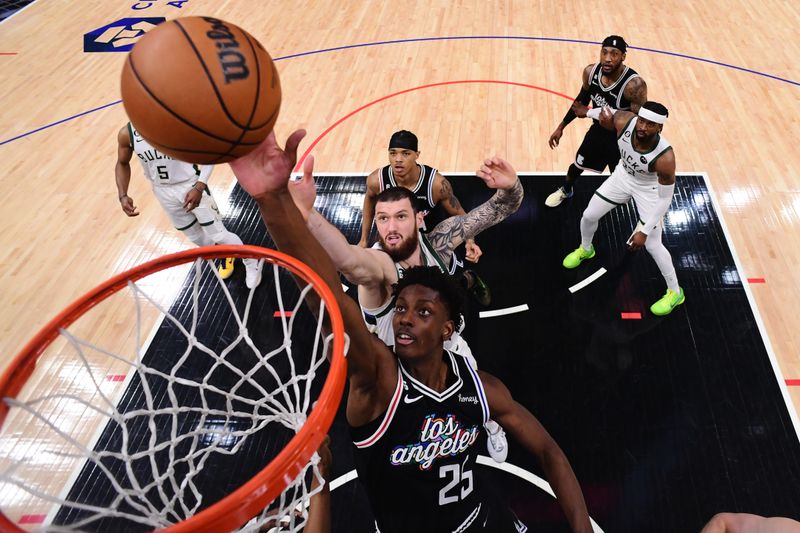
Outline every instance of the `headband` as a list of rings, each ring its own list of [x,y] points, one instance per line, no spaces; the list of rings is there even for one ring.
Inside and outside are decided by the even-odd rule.
[[[668,116],[659,114],[651,110],[641,107],[638,112],[638,116],[646,120],[663,125],[665,122]]]

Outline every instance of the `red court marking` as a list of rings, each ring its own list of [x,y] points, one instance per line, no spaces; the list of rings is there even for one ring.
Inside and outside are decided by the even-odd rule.
[[[13,55],[17,55],[17,52],[0,52],[0,56],[4,56],[9,55],[7,56]]]
[[[765,278],[747,278],[747,281],[752,284],[759,283],[765,283]]]
[[[786,379],[785,382],[787,386],[800,386],[800,379]]]
[[[106,380],[117,382],[124,381],[126,377],[126,375],[122,374],[110,374],[106,376]]]
[[[641,313],[637,312],[622,312],[621,314],[621,318],[624,319],[641,319]]]
[[[286,311],[282,313],[279,311],[275,311],[273,315],[275,317],[279,317],[283,316],[284,317],[291,317],[293,316],[293,312],[291,311]]]
[[[304,161],[314,148],[329,132],[342,123],[356,114],[376,104],[400,95],[416,91],[435,87],[459,84],[483,84],[487,83],[516,86],[542,91],[551,94],[570,100],[575,100],[570,96],[538,86],[522,83],[498,80],[456,80],[429,84],[407,89],[387,95],[366,104],[349,113],[335,122],[314,140],[299,159],[294,169],[295,173],[302,169]]]
[[[46,514],[32,514],[30,515],[23,515],[20,519],[18,523],[21,524],[36,524],[43,523],[46,517]]]

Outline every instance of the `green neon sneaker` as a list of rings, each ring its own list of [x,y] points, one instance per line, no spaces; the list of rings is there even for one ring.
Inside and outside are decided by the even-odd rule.
[[[653,304],[650,309],[653,314],[659,316],[664,316],[670,314],[674,308],[685,302],[685,297],[683,289],[681,287],[678,293],[668,289],[664,296]]]
[[[577,248],[577,249],[566,256],[562,263],[565,268],[569,269],[573,269],[579,266],[584,260],[593,258],[595,255],[595,250],[593,244],[588,251],[584,249],[582,245]]]

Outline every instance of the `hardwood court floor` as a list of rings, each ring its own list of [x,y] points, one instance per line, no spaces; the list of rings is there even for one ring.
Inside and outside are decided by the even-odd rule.
[[[564,172],[571,161],[586,126],[578,121],[569,127],[558,149],[550,151],[546,141],[570,101],[540,88],[571,97],[578,92],[581,68],[597,59],[598,43],[608,33],[622,33],[632,46],[626,61],[648,81],[650,98],[666,103],[672,114],[664,132],[675,148],[679,171],[707,172],[743,267],[742,277],[765,281],[750,286],[784,377],[796,385],[800,379],[800,315],[795,310],[800,294],[794,271],[799,260],[800,156],[794,146],[800,132],[798,108],[800,42],[795,38],[800,15],[794,3],[771,1],[635,3],[611,10],[605,2],[493,2],[440,0],[399,2],[275,2],[191,0],[173,8],[168,1],[86,0],[80,3],[52,0],[36,3],[0,24],[0,66],[3,100],[0,115],[0,180],[5,200],[2,214],[0,343],[3,365],[42,324],[79,295],[114,274],[153,257],[189,246],[170,226],[135,167],[131,193],[143,214],[130,220],[118,208],[113,178],[116,132],[126,121],[119,99],[118,77],[124,54],[81,52],[83,34],[125,17],[170,17],[193,14],[211,15],[240,24],[257,37],[277,60],[285,96],[276,131],[282,139],[297,126],[308,130],[319,172],[367,172],[384,163],[387,137],[396,129],[407,128],[419,134],[423,161],[450,172],[475,170],[483,156],[500,152],[521,171]],[[223,205],[232,188],[232,173],[224,166],[215,170],[211,185]],[[128,335],[124,321],[108,329],[110,337]],[[796,407],[800,405],[800,386],[788,387]],[[328,130],[341,119],[371,102],[376,102]],[[391,94],[428,85],[443,83],[384,99]]]
[[[668,317],[654,317],[646,312],[650,302],[662,293],[664,283],[653,261],[644,253],[630,254],[623,246],[637,218],[631,204],[617,209],[602,221],[596,237],[597,257],[571,272],[563,269],[558,260],[579,241],[577,217],[602,179],[591,177],[578,184],[575,198],[561,210],[542,209],[541,203],[560,177],[522,177],[527,197],[518,212],[480,236],[488,257],[475,267],[493,291],[492,311],[525,305],[528,309],[495,317],[481,317],[486,309],[469,299],[465,335],[481,368],[502,379],[517,400],[533,412],[564,449],[582,485],[591,515],[606,532],[653,532],[698,531],[709,517],[721,509],[739,508],[765,515],[800,517],[800,445],[732,255],[703,177],[683,175],[676,205],[665,225],[665,244],[676,259],[678,275],[691,298]],[[270,427],[247,440],[235,456],[208,460],[210,474],[194,479],[209,502],[244,482],[283,437]],[[563,516],[552,498],[529,483],[489,468],[478,468],[476,475],[493,481],[505,500],[534,531],[564,531]],[[350,200],[363,194],[364,177],[318,177],[319,209],[352,240],[360,236],[360,213]],[[355,482],[334,490],[333,517],[335,533],[374,531],[363,490]],[[170,368],[186,349],[184,336],[166,321],[143,358],[149,366]],[[269,278],[257,291],[248,328],[264,340],[278,326]],[[213,312],[214,306],[205,305],[197,326],[203,342],[228,344],[239,327],[231,317]],[[86,468],[72,490],[88,504],[105,505],[114,493],[97,468]],[[332,428],[333,479],[346,475],[354,466],[342,409]],[[491,195],[478,178],[451,177],[464,206],[473,208]],[[512,439],[508,462],[544,479],[537,462]],[[229,219],[230,226],[262,246],[272,243],[261,225],[250,231],[241,219]],[[249,217],[257,211],[249,197],[237,188],[228,207]],[[199,352],[180,366],[187,375],[205,375],[209,360]],[[142,387],[134,378],[124,394],[125,411],[145,401]],[[171,312],[178,318],[192,308],[190,290],[178,297]],[[201,302],[220,291],[211,275],[201,281]],[[571,292],[570,288],[602,267],[608,272],[586,287]],[[129,522],[101,522],[99,530],[137,531]],[[217,373],[209,381],[226,391],[237,376]],[[157,400],[165,396],[166,384],[150,379],[149,394]],[[236,349],[225,360],[236,367],[247,359],[248,349]],[[98,449],[116,448],[114,433],[107,430],[98,441]],[[131,426],[130,441],[145,440],[146,428]],[[244,295],[239,277],[227,283],[234,297]],[[315,322],[294,324],[311,334]],[[193,390],[176,392],[191,399]],[[63,511],[57,519],[67,520],[70,514]],[[226,471],[224,485],[216,473]]]

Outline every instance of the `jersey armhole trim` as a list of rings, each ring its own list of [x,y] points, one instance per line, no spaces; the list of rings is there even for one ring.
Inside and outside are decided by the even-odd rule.
[[[396,388],[383,419],[377,430],[370,436],[360,441],[354,441],[354,445],[360,449],[369,447],[376,443],[386,432],[397,410],[403,390],[403,384],[402,373],[398,365],[397,370],[398,378]]]

